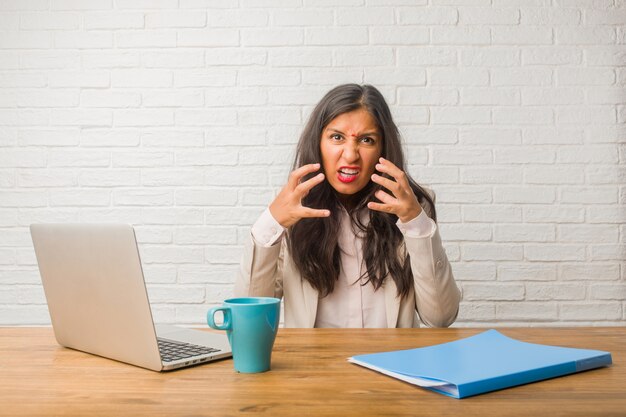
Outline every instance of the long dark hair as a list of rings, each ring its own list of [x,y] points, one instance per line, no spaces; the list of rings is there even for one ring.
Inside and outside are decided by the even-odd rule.
[[[338,241],[342,204],[337,193],[326,180],[310,191],[303,201],[304,206],[319,209],[330,209],[331,216],[324,218],[304,218],[289,228],[287,235],[287,243],[295,265],[302,277],[324,297],[332,292],[340,272],[340,253]],[[406,172],[399,131],[392,118],[390,110],[381,93],[372,85],[345,84],[334,88],[326,94],[313,110],[299,140],[293,165],[294,169],[307,164],[321,163],[320,141],[323,130],[336,116],[363,108],[372,115],[382,136],[382,156]],[[401,257],[399,251],[403,242],[403,236],[395,224],[398,219],[396,215],[367,209],[368,201],[378,201],[373,194],[383,187],[370,181],[363,189],[351,197],[350,205],[346,206],[352,223],[364,238],[363,257],[367,270],[360,278],[366,278],[362,285],[371,283],[376,290],[380,288],[388,274],[394,280],[400,297],[406,297],[413,286],[413,281],[409,257],[405,250]],[[418,200],[430,218],[436,221],[436,214],[433,199],[407,174],[407,178]],[[304,177],[303,181],[317,174],[317,172]],[[370,222],[363,222],[364,215]]]

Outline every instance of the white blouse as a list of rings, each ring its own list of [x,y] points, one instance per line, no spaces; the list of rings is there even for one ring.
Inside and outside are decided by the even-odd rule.
[[[366,269],[363,257],[363,232],[353,229],[348,213],[341,209],[341,228],[338,241],[341,254],[339,278],[335,285],[333,292],[327,296],[319,299],[315,323],[315,327],[364,328],[387,328],[385,301],[383,290],[375,291],[372,284],[361,285],[362,281],[360,277]],[[283,237],[285,230],[273,217],[268,207],[251,228],[253,238],[258,245],[269,247],[278,243]],[[435,232],[438,225],[422,211],[416,218],[406,223],[399,221],[395,224],[405,236],[414,237],[421,237],[432,236]]]

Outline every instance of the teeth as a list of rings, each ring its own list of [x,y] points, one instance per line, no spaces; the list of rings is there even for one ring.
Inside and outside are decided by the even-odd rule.
[[[347,175],[354,175],[358,174],[359,170],[353,169],[344,169],[346,168],[342,169],[341,168],[340,172]]]

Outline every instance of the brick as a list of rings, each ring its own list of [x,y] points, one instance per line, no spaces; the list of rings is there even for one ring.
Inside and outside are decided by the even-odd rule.
[[[434,27],[432,30],[431,43],[435,45],[488,45],[491,41],[490,28],[477,26],[460,26],[458,27]]]
[[[174,87],[219,87],[223,88],[227,86],[234,86],[236,81],[236,72],[232,70],[201,70],[203,71],[194,70],[184,71],[186,70],[175,71],[174,82]]]
[[[587,103],[592,104],[615,104],[615,105],[624,103],[623,93],[624,89],[617,87],[613,87],[611,88],[595,88],[587,90]]]
[[[433,108],[431,111],[432,123],[437,124],[452,124],[456,125],[479,124],[491,124],[491,115],[489,111],[486,111],[484,107],[474,106],[466,106],[462,107],[448,106],[449,107]]]
[[[397,54],[398,66],[404,67],[411,66],[425,66],[429,65],[446,66],[456,65],[457,61],[457,53],[455,48],[426,46],[418,48],[414,48],[402,46],[397,46]]]
[[[144,66],[148,68],[198,68],[204,66],[204,51],[187,51],[167,50],[163,52],[149,52],[142,55]]]
[[[238,153],[236,149],[228,148],[214,148],[214,149],[202,151],[197,150],[189,151],[180,151],[176,152],[175,157],[177,166],[200,166],[202,167],[212,165],[237,165],[238,161]]]
[[[138,146],[140,142],[140,133],[138,130],[117,128],[115,129],[83,129],[80,133],[80,140],[81,146],[90,147],[131,147]]]
[[[83,170],[80,174],[79,181],[82,186],[97,187],[110,187],[133,186],[139,186],[141,182],[140,172],[137,170],[130,170],[114,169],[112,170]]]
[[[21,53],[21,62],[20,67],[26,69],[56,69],[75,68],[80,67],[80,57],[76,53],[64,51],[29,51]],[[0,54],[0,59],[3,59],[1,55]],[[3,66],[0,63],[0,68]]]
[[[465,223],[472,222],[497,223],[498,222],[522,222],[522,211],[520,207],[493,205],[482,206],[480,205],[467,205],[462,208],[463,214],[463,220]]]
[[[0,38],[0,49],[46,49],[50,47],[52,42],[52,34],[49,32],[41,30],[43,31],[23,31],[15,32],[5,31]]]
[[[456,150],[452,153],[449,149],[442,148],[433,150],[432,155],[432,163],[435,165],[445,165],[450,164],[457,165],[470,165],[491,164],[493,159],[492,152],[491,150],[472,149]]]
[[[238,246],[205,246],[205,260],[210,263],[215,264],[239,264],[241,259],[242,247]]]
[[[122,68],[132,68],[140,66],[140,53],[135,51],[100,51],[97,53],[92,53],[86,52],[82,54],[82,60],[84,68],[113,68],[117,69]]]
[[[187,246],[181,246],[167,245],[163,246],[159,245],[143,245],[141,251],[142,263],[149,264],[189,263],[201,263],[203,259],[203,250],[201,247]]]
[[[443,85],[466,86],[472,86],[487,85],[489,82],[489,74],[487,70],[482,68],[450,69],[452,68],[437,68],[429,71],[431,85]]]
[[[580,184],[584,182],[584,173],[578,168],[570,168],[563,165],[557,167],[545,166],[537,167],[539,166],[525,168],[525,178],[527,184]]]
[[[48,157],[47,159],[49,167],[106,167],[110,165],[111,156],[109,151],[97,151],[89,150],[85,151],[79,150],[52,150],[48,153]]]
[[[526,127],[522,132],[523,143],[533,145],[556,144],[565,144],[569,145],[583,143],[583,129],[569,128],[560,125],[558,129],[547,126],[541,126],[539,127]]]
[[[0,9],[0,27],[5,31],[17,31],[20,26],[20,15],[17,13],[13,13],[5,12]],[[15,68],[18,66],[17,62]]]
[[[454,144],[458,143],[458,133],[457,129],[446,127],[434,127],[430,128],[421,126],[417,127],[409,127],[407,126],[400,129],[404,140],[409,144],[415,145],[432,144],[444,145],[447,144]]]
[[[138,93],[113,91],[111,90],[83,90],[80,95],[80,103],[82,107],[93,108],[128,108],[139,107],[141,103],[141,95]]]
[[[394,24],[394,9],[390,7],[360,7],[358,8],[352,7],[350,8],[339,8],[335,9],[336,20],[335,24],[339,26],[349,26],[354,25],[375,27],[376,26]],[[331,17],[330,22],[326,21],[326,24],[333,22]]]
[[[104,71],[91,71],[87,72],[81,71],[60,71],[56,72],[51,72],[48,77],[48,82],[50,87],[59,88],[66,87],[99,88],[110,87],[110,76],[108,72]]]
[[[518,183],[522,182],[523,172],[521,168],[509,168],[497,167],[479,168],[461,167],[461,182],[468,184],[476,184],[478,185],[487,183],[492,184],[499,184]]]
[[[52,10],[98,10],[111,9],[112,5],[112,0],[102,0],[104,1],[96,0],[51,0],[51,4],[50,6]]]
[[[496,267],[494,263],[490,262],[473,262],[469,263],[456,263],[451,266],[457,281],[492,281],[496,279]]]
[[[557,65],[561,66],[566,65],[581,65],[583,54],[580,48],[560,46],[549,46],[535,47],[522,49],[521,53],[522,65]]]
[[[48,312],[48,307],[45,305],[28,305],[6,306],[2,305],[0,308],[0,325],[49,325],[50,323],[50,318]]]
[[[425,45],[429,44],[430,38],[430,34],[429,29],[415,26],[396,26],[379,26],[369,28],[369,43],[373,45]]]
[[[460,7],[458,10],[459,16],[458,23],[462,25],[516,25],[520,23],[520,13],[518,9],[512,8],[473,7]]]
[[[14,169],[0,169],[0,187],[3,188],[12,188],[15,186],[16,182],[16,174]]]
[[[119,3],[116,2],[116,7],[120,9],[137,9],[141,10],[146,9],[176,9],[178,5],[178,0],[124,0],[123,2]]]
[[[113,190],[113,204],[123,206],[172,206],[174,203],[174,194],[172,190],[164,189],[154,189],[139,188],[135,189]]]
[[[595,85],[608,86],[614,84],[615,80],[615,73],[612,69],[608,69],[603,67],[589,67],[585,68],[573,67],[559,67],[554,70],[555,74],[555,79],[558,86],[564,86],[571,85],[578,89],[582,86],[597,86]]]
[[[239,73],[239,82],[243,85],[252,86],[269,85],[292,86],[299,84],[300,80],[300,76],[299,71],[293,70],[268,70],[264,71],[243,69]]]
[[[268,125],[272,125],[281,124],[279,125],[291,124],[300,126],[302,119],[300,111],[292,106],[284,107],[271,106],[266,108],[260,108],[242,109],[238,111],[238,120],[242,126],[260,126],[267,127]],[[228,129],[230,130],[220,132],[226,134],[231,137],[239,137],[240,135],[233,129]],[[257,134],[261,132],[256,130]]]
[[[496,304],[496,318],[498,321],[515,320],[539,322],[544,321],[557,320],[558,316],[557,305],[553,304],[547,304],[544,302],[525,302],[521,303],[516,303]]]
[[[204,132],[201,130],[174,130],[161,129],[154,131],[143,131],[140,135],[142,147],[154,147],[175,148],[184,147],[182,148],[204,147]]]
[[[20,65],[20,56],[18,53],[10,52],[0,51],[0,69],[4,70],[5,69],[18,69]]]
[[[525,207],[523,209],[524,222],[533,223],[583,223],[585,218],[584,209],[579,207],[570,207],[566,205],[551,205],[549,206]]]
[[[408,8],[398,8],[398,23],[401,25],[453,25],[458,23],[459,19],[457,10],[455,8],[447,7],[428,7],[422,8],[414,7]],[[411,3],[412,7],[415,3]]]
[[[622,313],[622,309],[620,304],[616,302],[606,302],[604,303],[564,303],[559,306],[559,318],[562,320],[580,321],[585,320],[617,320],[621,319]]]
[[[141,211],[137,208],[117,208],[106,207],[102,208],[81,208],[78,222],[109,222],[120,223],[139,224],[143,223],[143,219]]]
[[[134,30],[130,31],[115,31],[115,43],[116,47],[121,48],[172,48],[177,46],[177,35],[175,31],[153,30],[145,30],[137,31]]]
[[[204,301],[205,297],[205,293],[204,288],[193,286],[183,286],[157,284],[153,285],[147,286],[147,290],[149,298],[152,303],[199,303]]]
[[[524,253],[527,260],[534,261],[582,261],[586,259],[585,249],[585,245],[565,244],[561,243],[557,244],[549,244],[527,244],[524,248]]]
[[[205,265],[182,265],[178,268],[177,277],[177,281],[181,283],[202,284],[230,284],[233,282],[237,267]]]
[[[43,90],[34,91],[22,89],[17,101],[17,105],[20,107],[40,107],[44,108],[61,107],[77,107],[79,103],[79,90],[75,89],[65,89]]]
[[[237,116],[235,112],[229,109],[204,109],[200,110],[186,109],[180,109],[175,111],[175,121],[177,126],[205,126],[228,125],[235,125]]]
[[[263,46],[267,47],[278,46],[282,47],[283,46],[302,45],[304,40],[304,34],[302,29],[298,28],[271,28],[267,29],[245,28],[240,30],[241,45],[246,46]]]
[[[595,205],[587,209],[587,219],[588,223],[614,223],[612,224],[626,223],[626,212],[622,207],[618,205],[610,206],[601,206]],[[621,234],[622,238],[622,241],[624,241],[624,234]]]
[[[233,10],[225,10],[211,9],[208,13],[208,27],[227,27],[231,28],[258,27],[268,26],[269,16],[267,12],[259,9],[251,10],[245,10],[241,9]],[[274,17],[274,25],[279,26],[282,25]],[[307,25],[313,24],[313,21],[307,23]]]
[[[363,81],[363,72],[360,70],[349,68],[332,69],[322,68],[318,69],[314,68],[312,69],[306,69],[302,71],[302,85],[310,86],[314,86],[319,89],[323,86],[329,89],[336,86],[336,85],[348,83],[357,83],[361,84]],[[321,90],[317,91],[321,93]]]
[[[131,127],[154,126],[174,126],[175,114],[171,109],[126,109],[116,111],[114,114],[113,122],[116,127]]]
[[[168,207],[164,208],[154,207],[145,207],[141,209],[142,219],[142,223],[146,225],[173,225],[198,224],[204,224],[204,215],[202,209],[188,208],[176,208]]]
[[[73,189],[69,190],[57,190],[53,193],[50,194],[50,206],[57,207],[86,207],[90,206],[94,207],[101,206],[108,206],[110,202],[110,190],[104,189]]]
[[[141,170],[142,185],[149,186],[191,186],[202,185],[204,181],[202,177],[198,175],[197,170],[189,169],[184,170],[168,168],[167,170],[159,169],[146,169]]]
[[[400,87],[398,90],[398,101],[400,105],[455,105],[459,104],[459,95],[458,90],[449,88],[415,87]],[[422,77],[419,73],[413,78],[414,82],[422,84],[422,79],[424,84],[426,80],[425,73]]]
[[[523,247],[520,245],[507,245],[499,243],[479,243],[473,244],[467,243],[461,249],[462,259],[466,261],[520,261],[523,257]]]
[[[524,147],[508,147],[495,150],[495,162],[498,164],[554,164],[556,157],[555,151],[549,148],[527,149]]]
[[[478,303],[480,302],[464,303],[462,302],[460,306],[460,313],[457,322],[460,321],[495,321],[495,305],[492,303]]]
[[[193,227],[178,227],[174,232],[174,243],[179,245],[192,244],[237,244],[237,236],[236,229],[232,227],[209,227],[205,226],[199,227],[197,226]]]
[[[74,30],[79,28],[79,15],[74,13],[24,13],[20,15],[20,30]]]
[[[440,232],[441,234],[447,242],[456,241],[470,241],[474,242],[479,241],[490,241],[492,237],[492,230],[491,226],[487,225],[470,224],[466,225],[462,224],[448,224],[440,226]]]
[[[333,23],[334,19],[332,11],[320,10],[297,10],[278,10],[273,13],[273,24],[277,26],[325,26]],[[267,18],[266,16],[263,25],[267,25]],[[349,23],[346,22],[340,25],[344,26]],[[341,14],[342,10],[338,10],[337,13]]]
[[[591,300],[611,300],[622,301],[626,299],[626,284],[620,283],[622,284],[592,284],[589,288],[589,292]]]
[[[238,46],[240,43],[239,37],[240,39],[239,31],[231,28],[227,29],[218,28],[218,29],[211,28],[209,29],[189,29],[179,30],[177,34],[177,47],[202,47],[206,48],[211,47],[221,47]]]
[[[497,266],[497,277],[498,281],[552,281],[556,280],[557,274],[557,268],[555,264],[549,263],[544,264],[538,263],[502,263]]]
[[[268,91],[262,90],[260,92],[258,88],[252,87],[235,87],[227,89],[215,87],[211,87],[204,89],[205,107],[220,107],[231,106],[235,107],[252,106],[257,110],[257,106],[261,106],[267,104],[268,100]]]
[[[23,129],[18,132],[18,143],[22,146],[76,146],[79,142],[79,131],[76,129]]]
[[[255,49],[253,48],[220,48],[216,49],[207,50],[205,58],[206,64],[210,66],[219,65],[231,65],[235,66],[254,65],[265,65],[267,61],[267,53],[264,48]],[[285,48],[280,48],[280,50],[275,50],[269,51],[270,54],[275,53],[285,50]],[[273,64],[277,67],[277,62]],[[301,51],[299,48],[297,51]]]
[[[145,14],[145,22],[146,28],[180,28],[205,27],[207,23],[207,17],[205,13],[200,13],[196,11],[176,11],[168,10],[166,11],[152,12]]]
[[[0,154],[0,166],[4,168],[12,167],[19,168],[26,168],[45,167],[46,163],[46,157],[45,153],[46,152],[20,149],[11,150],[3,150]]]
[[[561,104],[566,105],[577,104],[581,104],[585,103],[585,92],[578,88],[551,88],[547,89],[541,88],[525,88],[521,93],[521,103],[524,105],[557,105]]]
[[[465,145],[517,145],[521,143],[521,131],[518,129],[494,128],[486,128],[482,127],[478,128],[470,127],[459,129],[459,142]]]
[[[584,50],[584,55],[587,66],[622,66],[626,65],[626,52],[625,50],[613,47],[605,47],[594,45]]]
[[[604,280],[610,281],[613,280],[618,280],[620,275],[619,270],[619,265],[616,263],[605,263],[597,262],[592,264],[588,263],[566,263],[564,262],[559,264],[559,278],[562,280],[579,281],[596,281],[600,277]]]
[[[606,166],[608,167],[589,165],[587,172],[587,184],[622,184],[626,183],[626,170],[620,166]]]
[[[6,72],[4,73],[0,73],[0,87],[6,88],[35,87],[45,87],[46,83],[44,74],[38,73],[31,73],[27,74]]]
[[[259,185],[263,186],[268,184],[268,177],[267,170],[264,168],[251,167],[247,169],[242,174],[240,167],[221,166],[219,167],[208,167],[205,171],[205,181],[207,185],[222,186],[237,186],[242,185],[246,186]]]
[[[162,91],[152,91],[143,93],[143,98],[142,103],[144,107],[202,107],[204,103],[204,96],[202,91],[168,90]]]
[[[268,205],[273,199],[275,197],[274,192],[271,188],[240,188],[239,200],[243,205],[248,206],[260,206],[264,207]]]
[[[466,186],[461,187],[459,186],[452,186],[448,187],[442,188],[437,191],[437,203],[467,203],[471,204],[488,203],[492,203],[492,198],[491,189],[486,187]]]
[[[501,283],[493,284],[485,284],[463,283],[463,299],[466,301],[509,301],[524,300],[524,285],[514,284],[505,284]]]
[[[49,125],[49,120],[50,118],[48,110],[4,110],[0,109],[0,126],[23,126],[30,127],[45,126]]]
[[[503,186],[499,186],[494,188],[493,194],[494,196],[494,202],[499,203],[524,204],[546,204],[553,203],[556,199],[554,187],[530,186],[523,187]]]
[[[554,123],[554,117],[552,109],[548,107],[534,107],[530,108],[526,107],[505,107],[493,109],[493,124],[500,124],[508,125],[513,124],[521,124],[525,125],[530,124],[548,125]]]
[[[576,26],[578,27],[557,27],[554,29],[555,35],[555,43],[558,45],[591,45],[614,44],[616,38],[614,29],[609,27],[594,26],[590,27]]]
[[[186,188],[176,190],[175,195],[175,200],[177,205],[190,206],[206,206],[221,205],[231,206],[237,203],[237,190],[218,188]]]
[[[334,53],[334,62],[336,66],[389,66],[394,64],[394,57],[393,48],[372,46],[365,48],[360,47],[340,48],[335,48]]]
[[[579,25],[581,22],[581,11],[575,8],[557,7],[548,8],[543,7],[539,8],[524,8],[520,9],[521,15],[521,25],[528,25],[557,26],[564,25]]]
[[[590,246],[591,248],[591,255],[590,259],[593,261],[623,261],[626,250],[626,245],[620,244],[608,244],[604,245],[600,244],[594,244]],[[587,243],[593,243],[592,241]]]
[[[30,169],[26,170],[19,170],[17,174],[17,184],[21,187],[70,187],[78,185],[78,175],[76,171],[41,169]]]
[[[520,65],[520,55],[519,51],[504,47],[491,47],[487,49],[478,47],[479,48],[467,47],[460,51],[460,62],[466,67],[486,67],[490,68],[497,67],[512,67]]]
[[[587,164],[604,164],[606,165],[618,163],[618,155],[617,148],[612,145],[586,145],[584,146],[570,146],[559,149],[557,156],[557,163],[561,163],[570,164],[574,163]]]
[[[549,86],[553,84],[552,69],[538,68],[495,68],[490,71],[490,83],[494,86],[504,86],[508,87],[515,86],[521,86],[525,87],[534,86]]]
[[[556,238],[556,233],[555,226],[551,225],[536,225],[524,224],[522,225],[496,225],[494,229],[494,241],[507,242],[553,242]]]
[[[111,48],[113,47],[113,34],[110,32],[97,32],[75,31],[54,32],[54,45],[56,48],[69,49],[80,49]]]
[[[516,89],[492,88],[470,87],[460,89],[460,103],[467,105],[520,105],[520,98],[519,93]]]
[[[116,11],[114,12],[89,12],[83,14],[84,24],[85,29],[92,30],[115,29],[144,29],[144,14],[137,12],[122,12]]]
[[[107,109],[53,109],[51,112],[52,125],[59,126],[111,126],[113,121],[113,115],[111,111]]]
[[[530,284],[526,284],[526,300],[532,301],[573,300],[581,300],[585,298],[586,292],[586,288],[575,284],[558,284],[552,283],[548,284],[544,283],[534,283]]]

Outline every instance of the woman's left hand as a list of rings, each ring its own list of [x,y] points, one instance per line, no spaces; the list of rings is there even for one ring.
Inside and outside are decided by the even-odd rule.
[[[394,214],[399,218],[401,222],[405,223],[415,218],[421,213],[422,209],[407,179],[406,174],[391,162],[381,157],[376,167],[377,171],[387,174],[396,180],[395,181],[376,174],[372,174],[372,181],[382,186],[391,192],[392,195],[382,190],[378,190],[374,195],[383,203],[368,202],[368,208],[379,211]]]

